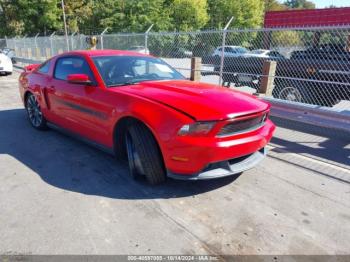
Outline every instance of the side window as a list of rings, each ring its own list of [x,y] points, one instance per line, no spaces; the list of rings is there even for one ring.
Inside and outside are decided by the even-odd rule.
[[[237,51],[237,53],[244,53],[247,51],[243,48],[238,48]]]
[[[62,57],[64,58],[59,58],[56,63],[54,74],[54,78],[62,80],[67,80],[67,76],[71,74],[84,74],[88,75],[91,80],[94,81],[94,78],[89,66],[85,59],[80,57]]]
[[[50,59],[49,61],[44,62],[39,68],[37,71],[44,74],[47,74],[49,71],[51,63]]]
[[[277,58],[281,58],[282,57],[278,52],[274,51],[273,51],[269,53],[269,56],[272,57]]]

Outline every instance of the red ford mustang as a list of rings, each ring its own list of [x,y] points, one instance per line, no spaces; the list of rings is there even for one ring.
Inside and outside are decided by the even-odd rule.
[[[242,172],[253,167],[265,157],[265,147],[271,138],[276,126],[268,119],[269,105],[255,97],[215,85],[189,81],[167,64],[158,58],[133,52],[112,50],[96,51],[76,51],[62,54],[52,58],[40,65],[29,65],[19,78],[20,93],[31,124],[35,129],[44,129],[48,126],[65,131],[112,153],[119,157],[128,159],[130,172],[133,177],[144,176],[151,184],[163,183],[167,176],[182,179],[206,179],[222,177]]]

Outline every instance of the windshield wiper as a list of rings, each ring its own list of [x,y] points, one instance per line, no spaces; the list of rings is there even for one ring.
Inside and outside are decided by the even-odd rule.
[[[141,81],[136,81],[128,80],[130,81],[126,81],[121,83],[111,84],[107,86],[110,87],[114,87],[123,86],[136,84]]]
[[[161,77],[157,79],[146,79],[148,78],[135,80],[130,80],[120,83],[119,83],[108,85],[108,87],[115,87],[128,85],[132,85],[137,84],[141,82],[152,81],[156,81],[167,80],[171,78],[163,77]]]

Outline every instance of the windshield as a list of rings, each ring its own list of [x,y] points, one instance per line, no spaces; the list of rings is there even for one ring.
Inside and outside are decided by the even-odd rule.
[[[247,53],[248,51],[246,48],[240,47],[238,49],[237,47],[237,52],[240,53]]]
[[[107,87],[119,86],[138,83],[144,81],[162,80],[171,79],[185,79],[182,75],[160,59],[151,57],[135,56],[98,56],[92,58]]]

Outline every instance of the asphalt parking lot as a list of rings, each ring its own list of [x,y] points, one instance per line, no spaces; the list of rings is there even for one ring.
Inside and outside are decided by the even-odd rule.
[[[250,254],[349,254],[350,232],[350,140],[346,136],[276,119],[279,126],[275,137],[269,147],[269,155],[259,166],[239,176],[216,180],[191,182],[170,180],[164,185],[153,187],[141,182],[136,182],[129,178],[126,165],[118,162],[111,156],[55,131],[39,132],[30,127],[18,94],[17,82],[18,74],[0,78],[0,254]]]

